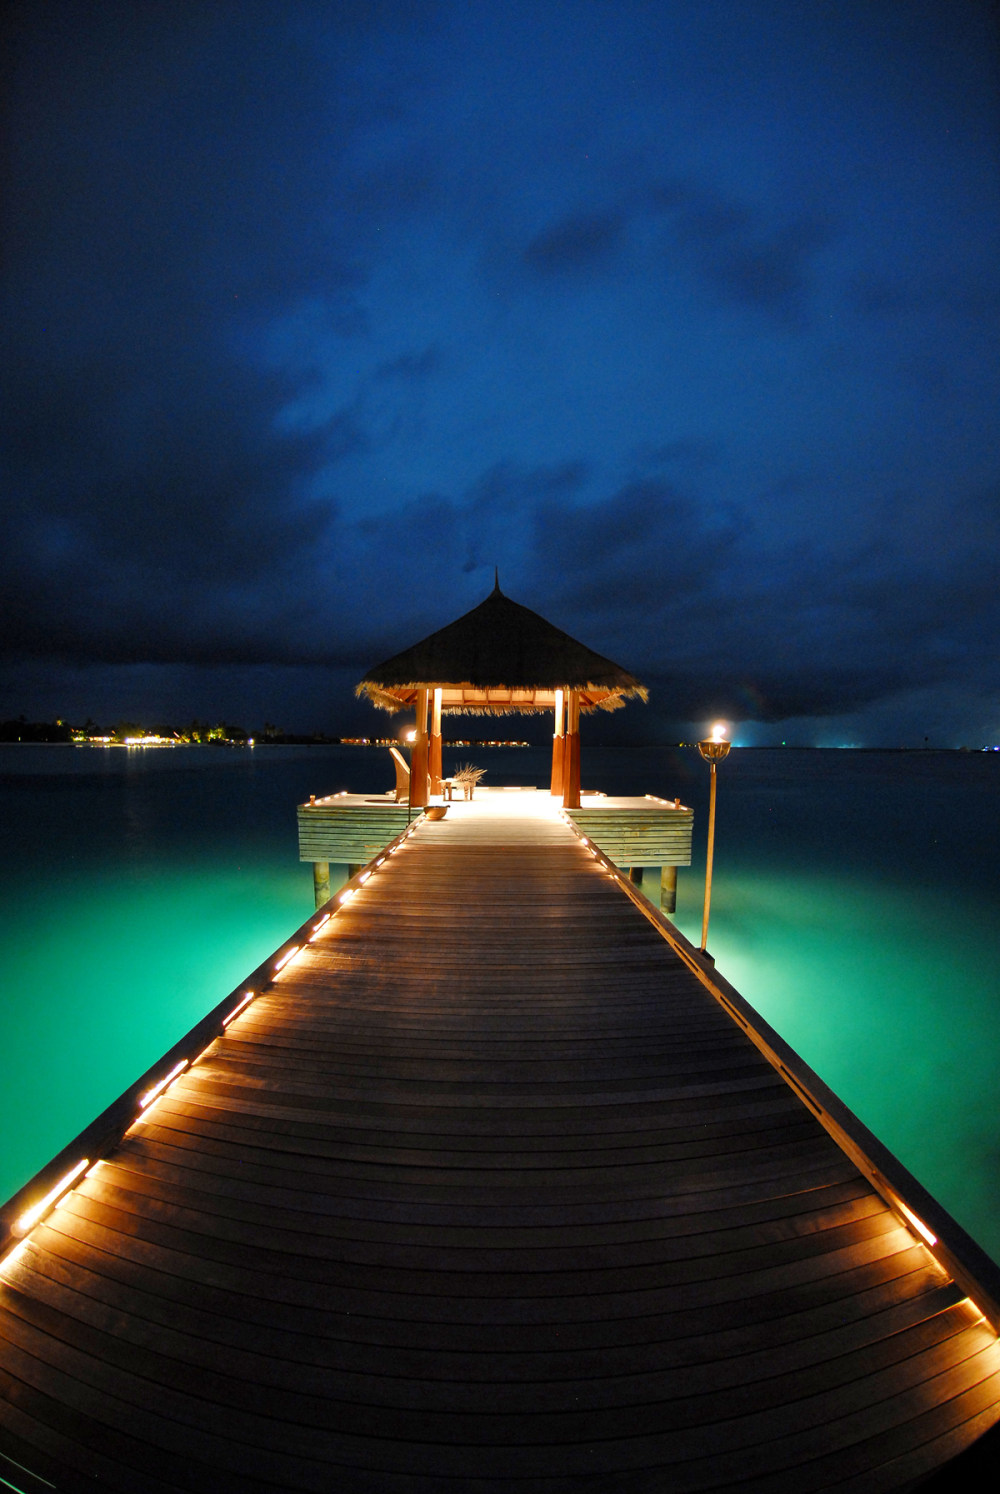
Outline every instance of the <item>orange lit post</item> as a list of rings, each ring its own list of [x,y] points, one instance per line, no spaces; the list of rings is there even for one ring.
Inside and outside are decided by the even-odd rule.
[[[565,739],[564,730],[564,691],[556,688],[554,707],[554,728],[550,793],[555,796],[563,793]]]
[[[713,729],[712,738],[698,742],[700,755],[710,764],[710,800],[704,905],[700,953],[707,955],[707,940],[711,895],[713,865],[717,776],[715,766],[729,754],[731,744],[723,738],[724,726],[718,724]]]
[[[580,692],[572,689],[568,693],[564,761],[563,808],[579,808],[581,803],[580,746],[579,734]]]
[[[410,790],[410,806],[421,810],[426,807],[429,797],[428,789],[429,765],[428,706],[429,690],[425,686],[417,691],[416,712],[416,726],[411,755]]]
[[[442,743],[441,732],[442,690],[440,686],[433,689],[431,713],[431,726],[429,748],[429,760],[430,794],[439,795],[442,789]]]

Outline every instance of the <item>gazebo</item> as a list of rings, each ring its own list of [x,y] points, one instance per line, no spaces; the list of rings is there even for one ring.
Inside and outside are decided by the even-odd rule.
[[[534,612],[503,595],[497,579],[493,592],[474,609],[366,673],[356,691],[384,710],[416,709],[416,728],[411,767],[411,803],[422,808],[442,788],[441,719],[443,713],[497,715],[554,711],[551,792],[568,808],[580,807],[579,719],[583,712],[618,709],[630,698],[648,699],[647,689],[628,671],[585,646]]]

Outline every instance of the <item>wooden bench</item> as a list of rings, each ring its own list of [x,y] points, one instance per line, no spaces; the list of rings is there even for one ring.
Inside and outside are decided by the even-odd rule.
[[[396,781],[394,793],[396,802],[408,801],[410,790],[410,768],[399,749],[394,746],[389,748],[394,763],[396,774]],[[392,793],[393,789],[386,792]]]

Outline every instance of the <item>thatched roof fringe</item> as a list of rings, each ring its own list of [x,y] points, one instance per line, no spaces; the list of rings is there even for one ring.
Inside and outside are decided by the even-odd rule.
[[[497,716],[551,713],[552,705],[532,702],[500,702],[451,704],[442,706],[442,715]],[[584,697],[591,691],[595,699],[581,699],[581,713],[587,714],[596,710],[612,711],[622,708],[628,698],[638,698],[644,702],[648,701],[648,691],[643,685],[629,691],[606,692],[606,687],[587,684],[579,687]],[[356,696],[366,696],[373,706],[391,713],[411,707],[411,703],[381,689],[373,683],[363,682],[356,687]],[[425,688],[433,689],[434,685],[411,683],[394,687],[402,694]]]
[[[582,711],[618,709],[628,698],[648,699],[646,688],[628,671],[583,645],[534,612],[505,597],[497,584],[488,598],[465,615],[369,671],[356,689],[378,707],[393,712],[411,703],[415,690],[448,685],[481,697],[442,707],[447,714],[494,715],[530,713],[547,708],[528,701],[489,701],[490,690],[532,691],[580,690]]]

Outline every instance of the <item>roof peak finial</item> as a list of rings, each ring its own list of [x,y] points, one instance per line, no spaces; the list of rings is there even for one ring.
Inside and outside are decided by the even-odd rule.
[[[502,594],[499,586],[498,567],[495,565],[495,581],[494,594]]]

